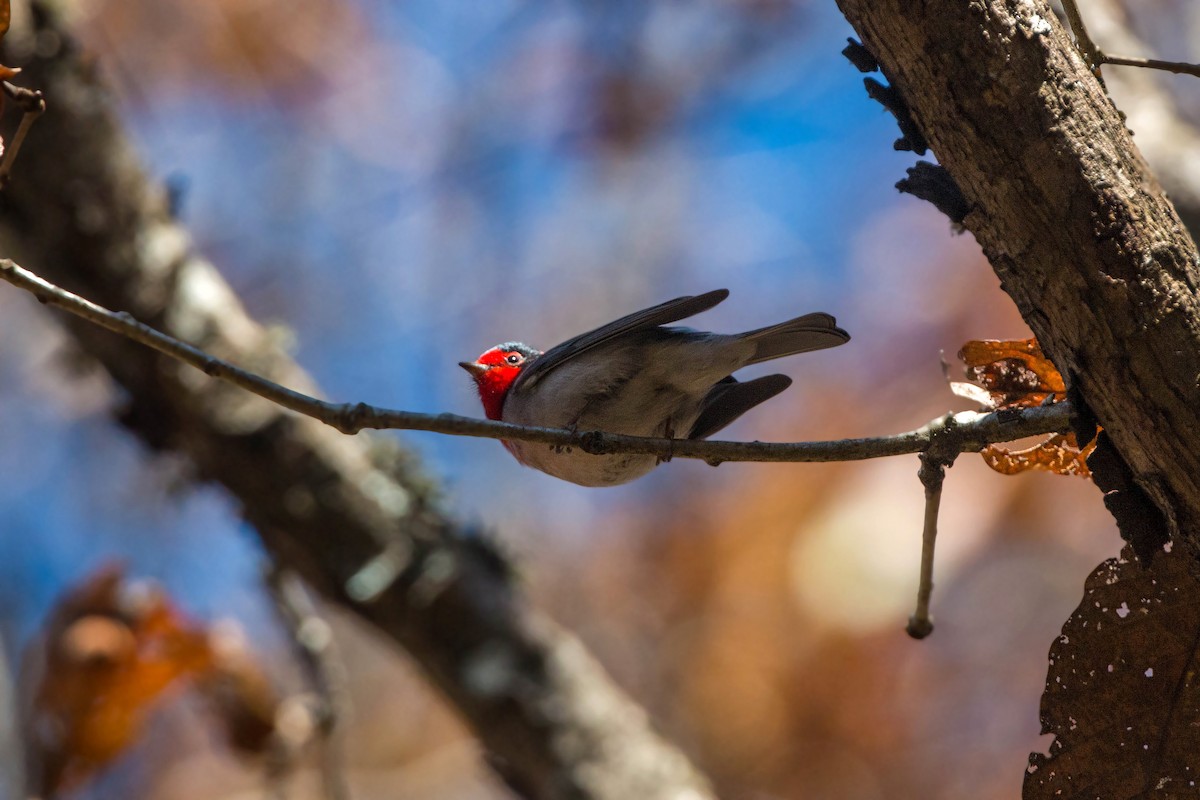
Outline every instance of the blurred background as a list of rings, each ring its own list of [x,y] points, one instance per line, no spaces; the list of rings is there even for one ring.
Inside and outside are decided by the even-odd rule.
[[[181,218],[254,314],[272,325],[331,398],[429,412],[481,413],[468,378],[455,364],[504,339],[545,347],[615,317],[674,296],[728,286],[732,298],[695,323],[732,332],[823,309],[855,336],[849,346],[769,365],[796,378],[794,388],[725,431],[725,439],[829,439],[906,431],[965,403],[949,393],[940,368],[968,338],[1022,338],[1029,333],[969,235],[955,235],[940,213],[892,188],[914,156],[892,151],[896,125],[862,90],[862,77],[839,53],[851,31],[828,0],[469,1],[91,0],[75,4],[78,33],[113,87],[149,170],[174,189]],[[1049,645],[1080,598],[1084,577],[1121,542],[1090,481],[1042,474],[1002,477],[965,455],[947,477],[934,599],[937,633],[917,643],[902,632],[915,595],[923,498],[914,457],[835,465],[721,465],[678,461],[627,487],[585,490],[517,466],[495,441],[396,433],[426,461],[462,518],[482,521],[517,560],[531,596],[572,630],[730,798],[1010,798],[1018,795],[1028,751],[1042,748],[1037,712]],[[296,687],[298,666],[261,583],[262,552],[222,491],[188,482],[188,464],[148,454],[109,421],[116,391],[88,365],[71,360],[52,315],[11,289],[0,294],[0,631],[13,680],[55,602],[106,563],[123,562],[129,575],[154,580],[196,624],[236,624],[256,659],[285,692]],[[333,627],[346,672],[345,771],[355,798],[508,798],[483,763],[475,742],[403,657],[335,614]],[[232,753],[184,682],[157,701],[147,731],[75,792],[80,797],[180,798],[261,796],[261,766]],[[1185,0],[1160,0],[1128,19],[1107,1],[1085,10],[1097,29],[1160,46],[1164,58],[1196,58],[1200,11]],[[1182,132],[1139,136],[1170,147],[1198,121],[1196,80],[1143,75]],[[298,765],[288,796],[318,797],[312,763]],[[1200,174],[1194,154],[1164,167]]]

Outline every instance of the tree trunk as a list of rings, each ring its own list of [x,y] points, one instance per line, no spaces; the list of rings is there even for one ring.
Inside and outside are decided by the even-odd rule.
[[[980,243],[1002,283],[1078,398],[1107,432],[1137,484],[1154,503],[1113,508],[1125,534],[1156,506],[1168,529],[1196,548],[1200,517],[1200,319],[1197,313],[1197,248],[1138,151],[1120,115],[1044,0],[928,0],[838,0],[839,6],[909,107],[911,116],[965,198],[969,210],[962,222]]]

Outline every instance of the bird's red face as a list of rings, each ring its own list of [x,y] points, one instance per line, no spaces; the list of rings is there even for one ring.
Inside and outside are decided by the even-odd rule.
[[[506,343],[487,350],[475,362],[459,362],[461,366],[470,373],[475,382],[487,417],[493,420],[501,419],[504,400],[513,383],[527,364],[540,353],[524,345],[517,343]]]

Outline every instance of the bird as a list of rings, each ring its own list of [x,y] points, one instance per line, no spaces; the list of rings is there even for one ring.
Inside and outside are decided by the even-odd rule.
[[[514,340],[491,347],[473,361],[458,362],[472,377],[487,418],[513,424],[667,438],[704,439],[718,432],[752,408],[789,388],[792,379],[779,373],[740,382],[732,374],[749,365],[844,344],[851,339],[831,315],[819,311],[744,333],[724,334],[667,326],[710,309],[729,297],[727,288],[701,294],[683,296],[633,313],[569,339],[544,352]],[[619,453],[595,455],[572,448],[512,440],[502,442],[519,463],[581,486],[598,487],[622,485],[649,472],[663,460],[653,455]]]

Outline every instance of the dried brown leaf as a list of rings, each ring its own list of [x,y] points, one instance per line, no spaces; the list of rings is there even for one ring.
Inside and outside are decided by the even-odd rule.
[[[1089,477],[1090,473],[1085,461],[1095,447],[1094,441],[1080,450],[1073,434],[1057,434],[1044,441],[1022,450],[1010,450],[999,445],[990,445],[980,452],[989,467],[1003,474],[1012,475],[1031,470],[1049,471],[1056,474]]]
[[[966,376],[972,383],[950,382],[951,392],[973,401],[990,410],[1033,407],[1066,399],[1065,382],[1051,362],[1044,356],[1036,339],[1019,340],[971,340],[964,345],[957,355],[965,364]],[[997,445],[990,445],[981,452],[983,459],[993,470],[1010,475],[1030,470],[1039,470],[1066,475],[1091,476],[1085,462],[1094,447],[1094,442],[1081,449],[1073,434],[1058,434],[1025,449],[1013,450]]]
[[[10,0],[0,0],[0,39],[2,39],[9,29],[11,20],[11,11]],[[0,80],[8,80],[20,73],[20,68],[12,68],[0,65]]]
[[[53,795],[77,786],[118,757],[140,736],[150,713],[169,691],[181,686],[186,679],[199,680],[207,694],[231,681],[239,688],[229,706],[239,712],[253,702],[255,714],[261,707],[260,698],[270,696],[261,689],[260,673],[244,654],[236,664],[214,648],[208,630],[186,618],[162,592],[136,594],[128,591],[120,567],[104,567],[61,600],[46,626],[44,656],[31,710],[29,747],[39,768],[30,778],[38,795]],[[254,739],[258,728],[239,718],[239,726],[222,718],[237,744]]]
[[[987,390],[992,398],[992,408],[1030,407],[1040,405],[1052,394],[1056,400],[1066,399],[1065,383],[1055,367],[1044,355],[1036,339],[1019,340],[969,340],[957,355],[965,363],[967,379]]]
[[[1050,663],[1041,708],[1042,730],[1055,735],[1047,754],[1032,753],[1024,784],[1025,800],[1113,797],[1196,797],[1200,783],[1200,635],[1200,584],[1192,570],[1192,557],[1181,549],[1159,551],[1149,568],[1140,564],[1127,544],[1119,558],[1104,561],[1087,580],[1082,601],[1066,623],[1050,651]]]

